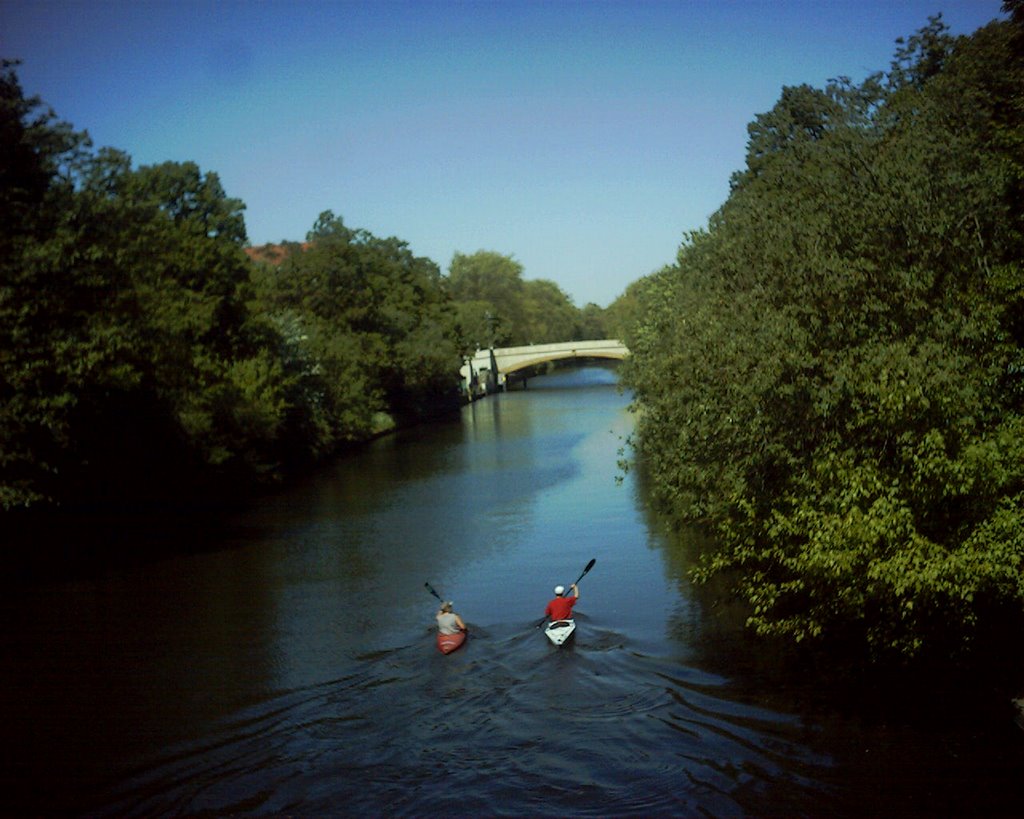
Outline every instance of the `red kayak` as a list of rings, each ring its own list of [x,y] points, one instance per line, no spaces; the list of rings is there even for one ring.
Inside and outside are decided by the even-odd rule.
[[[436,639],[438,648],[443,654],[448,654],[459,648],[466,641],[467,632],[460,632],[453,634],[444,634],[438,633]]]

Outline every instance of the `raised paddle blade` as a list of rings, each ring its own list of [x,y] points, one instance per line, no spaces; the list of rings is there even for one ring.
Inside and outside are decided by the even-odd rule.
[[[440,595],[437,593],[429,583],[430,582],[425,582],[425,586],[430,593],[442,602],[444,602]]]
[[[592,569],[596,562],[596,558],[592,558],[588,563],[579,577],[576,582],[577,585],[587,573]]]

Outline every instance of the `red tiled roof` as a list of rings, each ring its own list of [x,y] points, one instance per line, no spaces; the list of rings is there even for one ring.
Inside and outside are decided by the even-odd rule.
[[[254,262],[264,262],[277,267],[293,252],[297,250],[304,251],[311,245],[307,241],[302,243],[270,244],[244,248],[246,253]]]

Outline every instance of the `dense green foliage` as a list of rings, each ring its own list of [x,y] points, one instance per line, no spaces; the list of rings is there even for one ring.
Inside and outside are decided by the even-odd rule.
[[[674,518],[704,523],[715,531],[720,547],[703,555],[695,576],[725,578],[749,607],[749,624],[761,634],[841,645],[875,659],[964,660],[988,637],[1020,623],[1024,600],[1024,73],[1019,26],[993,22],[970,37],[952,38],[938,18],[899,46],[890,69],[856,85],[841,77],[824,88],[786,87],[777,105],[750,124],[746,169],[734,176],[730,197],[704,230],[688,236],[673,266],[646,280],[637,292],[639,320],[626,340],[633,354],[626,376],[641,410],[637,443]]]
[[[460,328],[468,350],[491,346],[510,346],[571,340],[608,338],[604,310],[591,303],[582,310],[577,309],[557,284],[548,280],[524,280],[522,265],[510,257],[488,251],[479,251],[469,255],[456,253],[452,260],[447,281],[448,290],[458,310]]]
[[[0,80],[0,415],[0,504],[7,509],[62,503],[188,496],[275,478],[401,420],[417,417],[457,400],[459,354],[437,265],[414,257],[401,242],[347,229],[326,213],[310,233],[311,249],[288,258],[280,268],[254,265],[246,255],[242,202],[226,196],[216,175],[184,162],[132,169],[128,156],[108,148],[93,153],[89,140],[22,93],[13,65],[5,62]]]
[[[44,509],[58,505],[221,496],[277,480],[386,429],[451,409],[460,400],[458,371],[465,356],[487,344],[603,336],[604,311],[592,304],[580,312],[552,281],[524,281],[519,263],[495,253],[456,254],[447,278],[431,260],[415,256],[404,242],[349,228],[329,211],[322,214],[303,243],[286,243],[267,254],[248,249],[242,202],[227,196],[217,176],[186,162],[134,168],[128,155],[112,149],[93,150],[90,140],[22,91],[12,62],[4,62],[0,75],[0,510]]]
[[[440,272],[431,260],[414,256],[405,243],[394,238],[380,239],[365,231],[349,229],[330,212],[324,212],[308,235],[305,249],[289,254],[280,266],[260,266],[254,281],[261,318],[280,336],[279,362],[287,376],[287,404],[293,408],[292,417],[303,431],[292,453],[308,448],[312,458],[333,450],[338,442],[361,440],[389,425],[388,416],[400,421],[421,417],[451,402],[461,359],[451,317],[451,306],[442,288]]]

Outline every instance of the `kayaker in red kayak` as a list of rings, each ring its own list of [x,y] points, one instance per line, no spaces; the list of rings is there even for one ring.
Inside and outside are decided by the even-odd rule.
[[[438,629],[440,635],[452,635],[467,631],[467,627],[461,617],[452,611],[452,601],[444,601],[441,605],[436,617]]]
[[[569,597],[565,597],[565,587],[561,585],[556,586],[554,590],[556,597],[549,602],[545,610],[545,614],[553,621],[570,619],[572,607],[579,601],[579,595],[578,587],[575,583],[570,585],[573,595]]]

